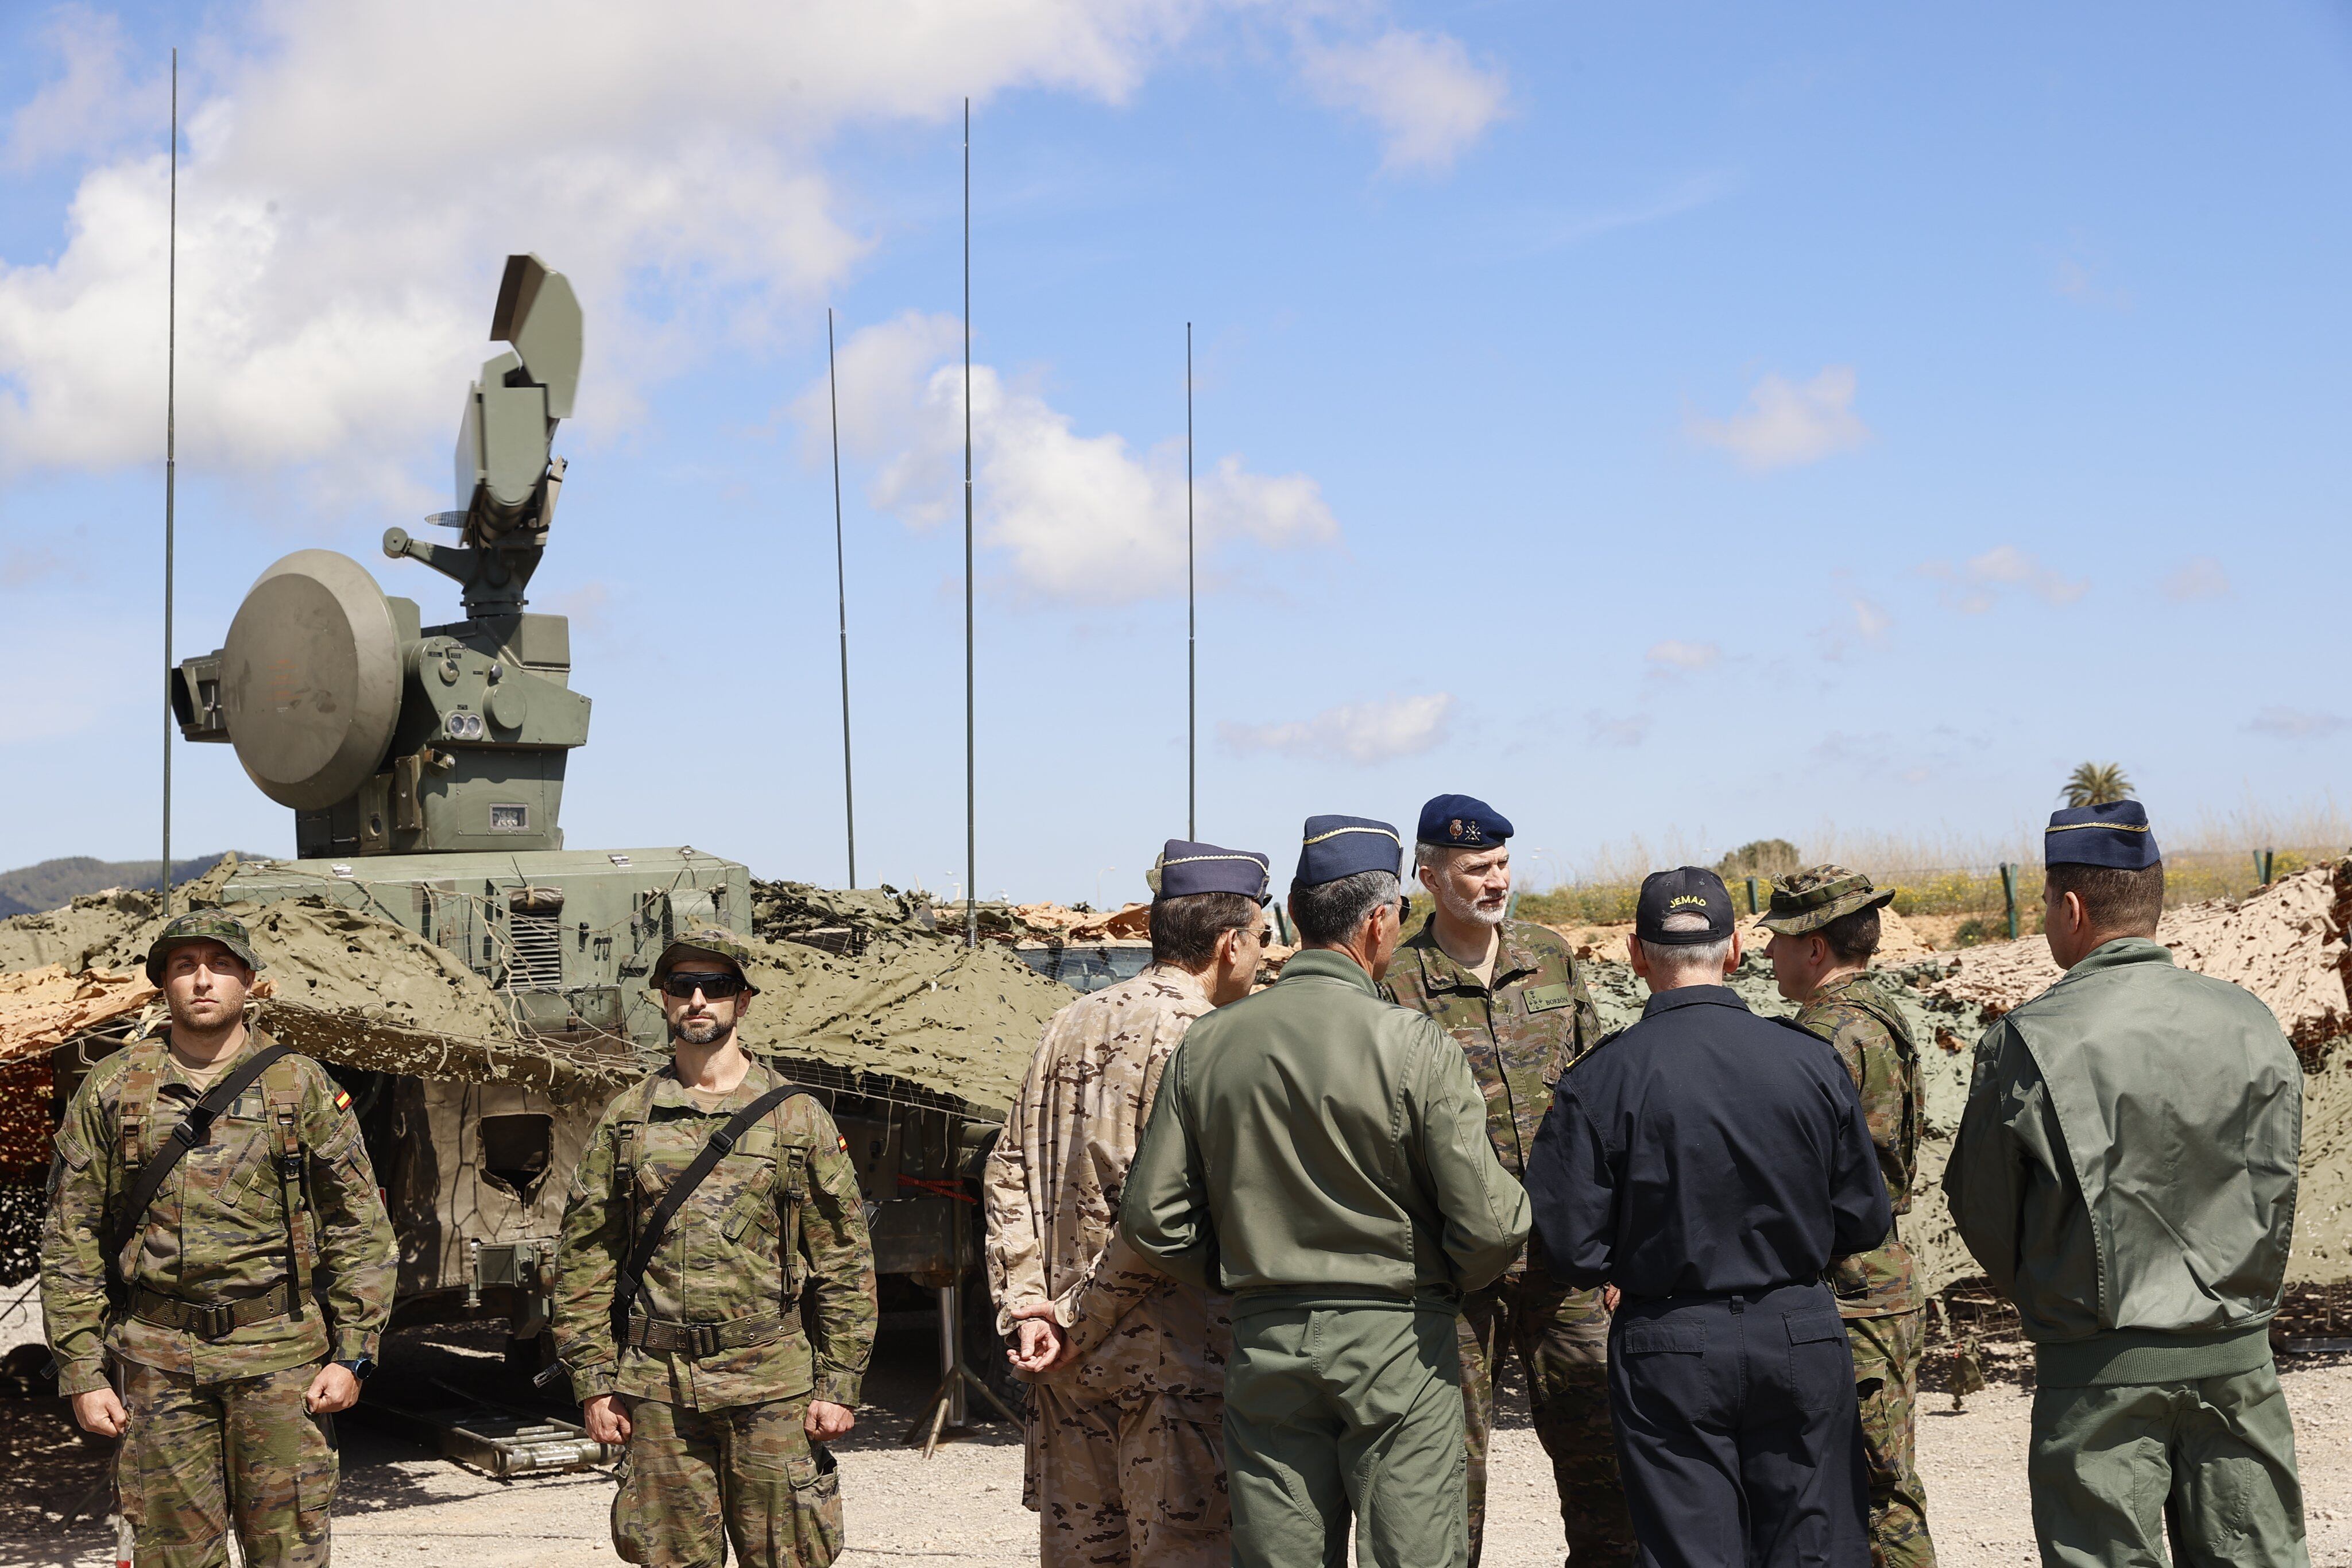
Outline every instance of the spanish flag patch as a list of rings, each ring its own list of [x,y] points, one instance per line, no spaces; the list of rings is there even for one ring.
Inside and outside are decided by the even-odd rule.
[[[846,1154],[846,1140],[845,1135],[837,1135],[838,1152]]]
[[[334,1109],[339,1112],[348,1109],[352,1103],[352,1096],[348,1092],[339,1090],[334,1100]]]

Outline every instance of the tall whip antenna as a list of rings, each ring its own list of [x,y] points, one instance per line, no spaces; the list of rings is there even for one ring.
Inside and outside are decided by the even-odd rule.
[[[163,656],[167,680],[163,714],[161,869],[160,879],[163,915],[170,917],[172,903],[172,747],[174,718],[170,695],[170,679],[173,665],[173,576],[176,432],[175,425],[177,96],[176,47],[173,47],[171,68],[171,132],[167,256],[167,379],[166,458],[163,543]]]
[[[1197,841],[1197,674],[1194,565],[1192,329],[1189,320],[1186,325],[1186,389],[1187,431],[1186,461],[1187,496],[1188,707],[1188,839]]]
[[[964,101],[963,191],[964,200],[963,230],[964,460],[964,540],[966,639],[967,819],[966,938],[968,948],[977,946],[975,758],[973,649],[973,514],[971,328],[971,107],[968,96]]]
[[[844,561],[837,403],[837,388],[834,340],[834,311],[828,306],[828,390],[832,425],[834,497],[835,505],[837,603],[839,627],[844,746],[845,813],[847,845],[847,877],[850,889],[857,886],[855,857],[854,789],[852,773],[850,709],[845,613],[845,568]]]

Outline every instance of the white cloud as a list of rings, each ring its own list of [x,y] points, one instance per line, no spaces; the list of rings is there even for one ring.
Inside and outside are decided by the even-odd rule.
[[[2022,589],[2055,607],[2079,601],[2090,586],[2087,579],[2068,579],[2043,565],[2037,557],[2011,544],[2002,544],[1966,561],[1958,569],[1944,561],[1927,562],[1919,569],[1923,574],[1946,582],[1945,599],[1965,614],[1981,614],[1994,608],[2005,589]]]
[[[2232,593],[2232,586],[2225,568],[2218,559],[2210,556],[2196,556],[2166,578],[2161,590],[2167,598],[2179,602],[2224,599]]]
[[[1586,713],[1588,737],[1596,744],[1626,748],[1637,747],[1646,739],[1652,726],[1652,716],[1646,714],[1615,716],[1596,710]]]
[[[465,377],[491,351],[485,331],[503,255],[528,246],[571,277],[588,312],[589,345],[580,417],[608,432],[633,414],[648,384],[690,367],[712,343],[759,341],[785,313],[809,311],[876,243],[844,219],[821,154],[844,129],[883,120],[950,125],[962,104],[1037,88],[1118,104],[1213,9],[1259,14],[1252,0],[702,0],[690,13],[625,0],[573,0],[555,24],[547,7],[429,0],[389,7],[247,0],[220,24],[236,45],[198,38],[182,77],[179,283],[180,453],[194,465],[261,471],[309,467],[353,493],[379,486],[425,443],[446,443]],[[0,264],[0,469],[152,462],[163,423],[166,176],[162,78],[127,75],[112,22],[75,11],[56,25],[53,80],[15,114],[5,157],[19,165],[69,155],[88,161],[56,243],[39,261]],[[1426,158],[1448,144],[1442,68],[1432,68],[1391,127],[1391,158]],[[1425,52],[1439,62],[1458,55],[1439,37]]]
[[[2294,740],[2324,737],[2340,733],[2352,724],[2344,717],[2333,714],[2273,706],[2263,707],[2244,727],[2251,732],[2282,739]]]
[[[1721,660],[1721,651],[1718,645],[1711,642],[1668,640],[1653,644],[1646,652],[1645,659],[1661,672],[1695,672],[1710,667]]]
[[[1300,50],[1303,78],[1321,103],[1363,115],[1381,128],[1385,140],[1384,167],[1391,172],[1447,170],[1506,110],[1509,89],[1502,68],[1475,64],[1459,40],[1446,35],[1392,28],[1367,42],[1302,42]]]
[[[1850,600],[1855,632],[1865,640],[1874,642],[1882,640],[1893,624],[1891,617],[1883,608],[1864,598],[1854,597]]]
[[[1034,389],[1005,382],[992,366],[973,366],[971,388],[975,511],[979,541],[1004,555],[1023,588],[1055,597],[1107,603],[1181,592],[1184,580],[1185,501],[1182,442],[1176,437],[1139,455],[1118,434],[1082,435]],[[947,355],[961,353],[961,330],[952,318],[910,313],[852,335],[838,357],[844,450],[878,462],[870,494],[873,503],[916,527],[940,526],[962,515],[963,370]],[[1303,475],[1256,475],[1229,454],[1199,471],[1194,515],[1199,559],[1212,566],[1238,547],[1286,548],[1332,543],[1339,531],[1314,480]],[[793,407],[809,446],[821,450],[829,430],[825,383],[818,382]]]
[[[1307,719],[1261,725],[1223,722],[1219,725],[1220,738],[1228,750],[1240,755],[1274,753],[1302,760],[1344,760],[1364,766],[1427,752],[1446,738],[1455,701],[1448,693],[1391,696],[1377,700],[1331,707]]]
[[[1747,406],[1724,421],[1695,416],[1686,422],[1689,434],[1701,443],[1728,451],[1742,466],[1758,472],[1812,463],[1864,444],[1871,432],[1852,408],[1858,379],[1853,366],[1831,365],[1804,383],[1793,383],[1777,374],[1767,374],[1753,388]]]

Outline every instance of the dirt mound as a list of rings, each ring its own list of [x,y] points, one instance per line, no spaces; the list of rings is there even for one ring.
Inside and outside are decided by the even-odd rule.
[[[2340,868],[2317,867],[2285,877],[2243,900],[2216,899],[2168,911],[2157,934],[2184,967],[2242,985],[2269,1005],[2308,1067],[2316,1064],[2329,1044],[2352,1030],[2352,1002],[2347,1002],[2344,928],[2347,872]],[[1986,1024],[2047,988],[2062,975],[2040,937],[1965,949],[1951,957],[1941,977],[1920,977],[1927,989],[1974,1009],[1977,1021]]]

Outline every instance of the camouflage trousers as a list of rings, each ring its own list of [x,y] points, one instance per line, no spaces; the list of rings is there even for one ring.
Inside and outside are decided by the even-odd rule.
[[[1465,1298],[1457,1326],[1466,1431],[1470,1563],[1480,1561],[1486,1483],[1486,1456],[1494,1423],[1496,1385],[1507,1357],[1517,1355],[1529,1387],[1532,1424],[1553,1467],[1566,1535],[1575,1568],[1633,1563],[1636,1546],[1620,1476],[1607,1384],[1608,1315],[1596,1291],[1580,1291],[1558,1283],[1531,1265],[1521,1275],[1509,1277]]]
[[[811,1443],[803,1424],[810,1400],[802,1396],[702,1411],[645,1398],[623,1400],[632,1427],[611,1515],[614,1549],[623,1561],[656,1568],[718,1568],[730,1544],[740,1568],[825,1568],[843,1549],[842,1506],[834,1457]]]
[[[1024,1503],[1040,1514],[1041,1568],[1224,1568],[1231,1557],[1231,1519],[1223,1456],[1223,1400],[1140,1391],[1130,1398],[1083,1401],[1048,1382],[1031,1385]]]
[[[131,1528],[135,1558],[142,1568],[227,1568],[229,1534],[233,1528],[247,1568],[322,1568],[330,1560],[330,1514],[340,1472],[333,1417],[308,1414],[303,1398],[318,1369],[310,1364],[253,1377],[199,1385],[187,1375],[122,1362],[120,1388],[130,1420],[116,1458],[122,1512]]]
[[[1936,1559],[1926,1517],[1925,1490],[1915,1465],[1915,1412],[1917,1372],[1925,1343],[1925,1312],[1916,1311],[1882,1317],[1846,1319],[1844,1324],[1853,1358],[1867,1468],[1870,1535],[1874,1568],[1933,1568]]]

